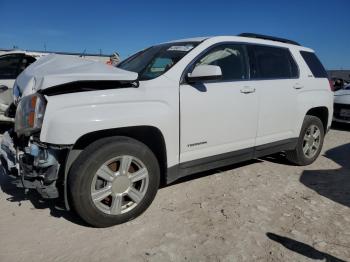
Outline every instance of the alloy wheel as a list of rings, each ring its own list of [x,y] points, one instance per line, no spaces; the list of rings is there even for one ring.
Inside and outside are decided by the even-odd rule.
[[[128,212],[136,207],[142,200],[146,194],[149,182],[149,174],[147,169],[143,163],[138,159],[132,156],[124,155],[109,160],[102,165],[97,171],[93,178],[91,186],[91,198],[96,208],[106,214],[113,215],[119,215]]]
[[[317,153],[320,146],[321,138],[321,132],[319,128],[315,125],[312,125],[308,127],[305,133],[303,141],[303,151],[304,155],[308,158],[313,158]]]

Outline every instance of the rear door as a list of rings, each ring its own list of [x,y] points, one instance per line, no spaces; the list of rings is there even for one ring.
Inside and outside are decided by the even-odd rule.
[[[259,95],[259,107],[258,126],[256,144],[257,146],[285,140],[293,137],[295,124],[296,124],[297,96],[301,88],[304,88],[298,80],[299,76],[298,67],[291,54],[289,49],[285,48],[261,45],[248,45],[251,71],[251,84],[257,91]]]
[[[204,52],[193,64],[192,68],[185,73],[191,72],[196,65],[215,65],[220,67],[223,75],[221,80],[204,81],[193,84],[186,83],[180,84],[180,162],[186,162],[197,159],[216,156],[219,157],[217,161],[221,160],[220,155],[226,153],[236,151],[238,158],[241,152],[245,157],[253,152],[253,148],[255,143],[258,109],[258,98],[255,90],[250,88],[250,84],[248,80],[249,71],[245,45],[234,44],[223,44],[212,48],[208,51]]]

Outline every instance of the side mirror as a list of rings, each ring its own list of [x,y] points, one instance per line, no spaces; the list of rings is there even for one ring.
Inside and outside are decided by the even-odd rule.
[[[4,91],[8,90],[8,87],[4,85],[0,85],[0,92],[4,92]]]
[[[222,76],[222,72],[220,67],[215,65],[200,65],[195,67],[192,73],[188,73],[187,78],[187,82],[192,83],[200,81],[211,80],[216,80],[221,78]]]

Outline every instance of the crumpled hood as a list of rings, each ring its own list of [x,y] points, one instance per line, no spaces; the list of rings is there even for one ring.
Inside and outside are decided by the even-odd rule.
[[[82,81],[136,81],[138,77],[137,73],[124,70],[105,64],[77,57],[65,56],[52,54],[39,59],[39,60],[29,66],[20,74],[16,80],[16,85],[22,97],[23,96],[34,93],[39,90],[43,90],[51,87],[73,82]]]

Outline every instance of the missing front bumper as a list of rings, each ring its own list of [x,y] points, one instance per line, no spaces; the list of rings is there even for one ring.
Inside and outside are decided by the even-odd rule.
[[[13,141],[9,133],[6,132],[3,137],[1,144],[0,154],[7,167],[8,173],[17,175],[16,178],[15,185],[20,188],[29,189],[34,189],[41,194],[42,197],[51,199],[59,197],[59,192],[57,182],[59,176],[60,164],[58,158],[61,150],[52,148],[39,146],[35,144],[32,144],[25,148],[25,152],[19,152],[15,148]]]
[[[31,189],[36,189],[40,193],[43,198],[58,198],[59,194],[58,189],[56,185],[56,182],[58,178],[58,174],[60,165],[57,161],[52,162],[48,165],[44,167],[41,167],[34,164],[35,158],[28,154],[24,154],[19,157],[20,175],[21,182],[24,188]]]

